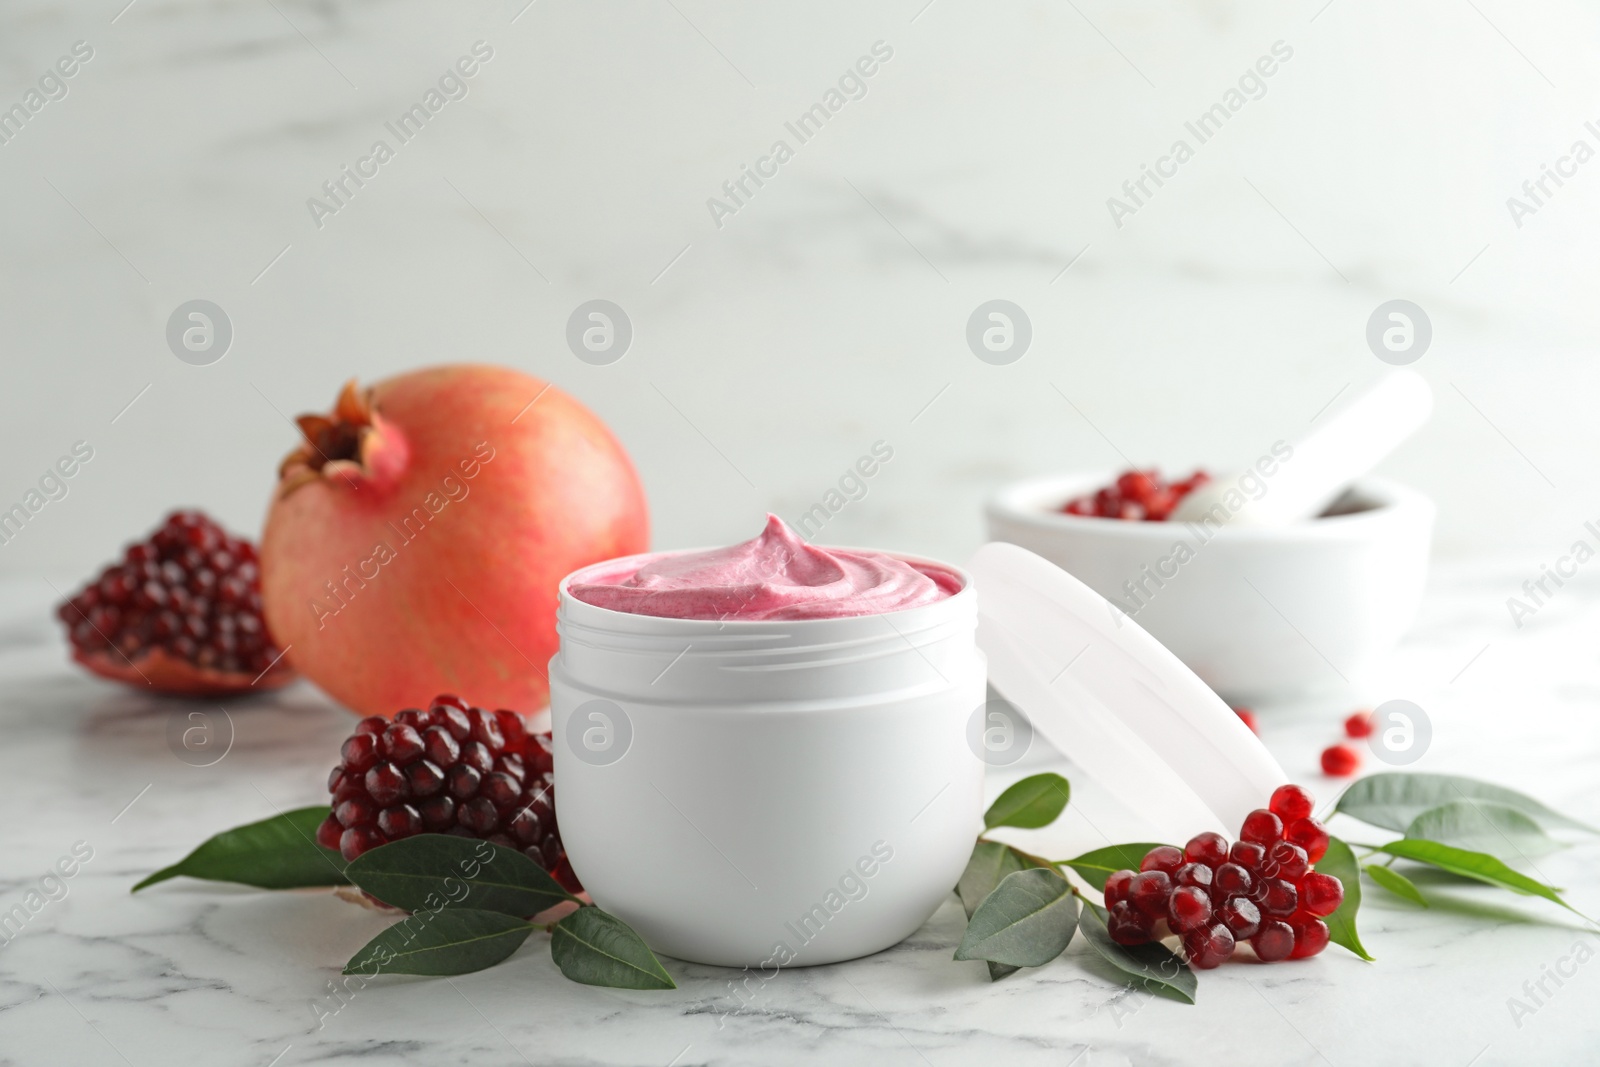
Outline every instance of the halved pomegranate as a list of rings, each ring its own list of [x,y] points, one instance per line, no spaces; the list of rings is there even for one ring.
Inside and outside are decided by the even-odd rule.
[[[278,688],[296,677],[268,632],[262,613],[256,548],[249,541],[229,535],[221,526],[197,510],[174,511],[148,540],[128,546],[121,562],[113,565],[56,610],[68,631],[74,659],[95,674],[141,688],[185,696],[220,696]]]

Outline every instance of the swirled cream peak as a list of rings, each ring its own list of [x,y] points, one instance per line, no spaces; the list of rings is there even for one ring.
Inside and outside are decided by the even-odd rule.
[[[729,547],[697,552],[663,553],[629,560],[614,569],[592,568],[583,581],[569,584],[570,595],[590,605],[633,614],[696,620],[780,620],[836,618],[889,612],[928,604],[958,592],[963,582],[955,573],[935,566],[909,563],[883,553],[810,546],[778,517],[769,513],[766,526],[758,537]]]

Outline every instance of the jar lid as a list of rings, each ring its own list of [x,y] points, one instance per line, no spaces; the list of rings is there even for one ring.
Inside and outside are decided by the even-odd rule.
[[[978,642],[987,657],[990,684],[1025,715],[1033,729],[1169,842],[1180,844],[1202,829],[1232,834],[1251,810],[1265,806],[1272,791],[1289,780],[1272,755],[1235,712],[1177,657],[1115,605],[1054,564],[1019,546],[994,541],[979,548],[968,565],[978,592]]]

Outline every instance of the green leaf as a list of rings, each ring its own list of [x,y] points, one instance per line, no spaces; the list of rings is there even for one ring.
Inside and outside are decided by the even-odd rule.
[[[957,885],[956,890],[969,920],[981,902],[1008,874],[1034,866],[1025,861],[1020,852],[1000,842],[980,839],[975,842],[973,851]]]
[[[1560,846],[1536,821],[1517,808],[1487,800],[1458,800],[1421,812],[1406,828],[1405,837],[1440,842],[1468,850],[1484,852],[1508,860],[1542,854]]]
[[[1600,830],[1555,811],[1542,803],[1520,792],[1470,778],[1438,774],[1399,772],[1385,772],[1363,778],[1352,784],[1339,799],[1335,810],[1370,824],[1403,833],[1417,817],[1429,809],[1461,800],[1487,801],[1516,809],[1546,828],[1573,828],[1598,834]]]
[[[525,854],[486,841],[439,834],[423,834],[396,841],[368,851],[350,863],[346,871],[351,882],[385,903],[411,912],[432,911],[444,907],[462,907],[528,918],[560,903],[577,900]]]
[[[1365,949],[1360,940],[1356,926],[1356,918],[1361,902],[1361,891],[1358,864],[1349,846],[1337,837],[1331,837],[1325,855],[1315,865],[1316,871],[1336,877],[1344,888],[1344,898],[1339,908],[1324,920],[1329,929],[1330,939],[1370,963],[1374,958]]]
[[[1405,838],[1385,844],[1381,850],[1395,856],[1431,865],[1445,871],[1489,884],[1511,889],[1519,893],[1541,897],[1575,912],[1561,897],[1556,889],[1519,873],[1495,857],[1484,853],[1457,848],[1436,842]]]
[[[371,977],[381,974],[403,974],[441,976],[467,973],[493,966],[510,956],[536,927],[521,919],[499,913],[463,908],[448,908],[416,913],[382,931],[350,960],[343,972]]]
[[[266,889],[283,889],[348,885],[342,856],[315,843],[317,829],[331,811],[327,806],[302,808],[217,834],[200,845],[181,861],[149,875],[133,887],[133,892],[181,875],[199,879],[243,884]]]
[[[998,797],[985,814],[985,825],[987,829],[1003,826],[1033,829],[1049,825],[1058,817],[1067,804],[1070,796],[1070,783],[1061,775],[1047,772],[1031,776],[1013,784]]]
[[[1195,1003],[1197,991],[1197,978],[1182,960],[1158,942],[1134,946],[1122,946],[1110,939],[1103,910],[1088,903],[1082,909],[1078,924],[1087,942],[1101,958],[1128,976],[1127,984],[1191,1004]]]
[[[1395,895],[1424,907],[1428,907],[1428,903],[1416,885],[1408,878],[1389,867],[1378,864],[1372,864],[1363,868],[1376,884]]]
[[[1053,870],[1034,868],[1008,874],[980,905],[969,922],[963,939],[953,958],[960,960],[985,959],[1015,967],[1041,966],[1059,956],[1072,939],[1078,920],[1078,902],[1066,880]]]
[[[1016,850],[1000,842],[979,839],[975,844],[973,852],[956,888],[966,915],[969,921],[981,902],[1008,874],[1034,866]],[[998,981],[1020,968],[988,960],[988,965],[991,981]]]
[[[1155,843],[1133,843],[1109,846],[1091,851],[1073,859],[1062,861],[1064,865],[1069,866],[1098,890],[1103,891],[1108,876],[1118,870],[1128,869],[1137,872],[1144,857],[1152,849],[1159,846]]]
[[[621,920],[593,906],[585,906],[564,918],[553,927],[552,958],[568,979],[585,984],[618,988],[653,990],[677,988],[675,983],[640,937]]]

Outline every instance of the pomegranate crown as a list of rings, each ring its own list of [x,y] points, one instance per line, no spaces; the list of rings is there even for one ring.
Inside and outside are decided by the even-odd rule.
[[[380,417],[374,402],[374,390],[358,388],[355,378],[344,383],[331,415],[303,414],[296,419],[305,441],[286,456],[279,468],[279,494],[284,497],[308,483],[338,478],[355,488],[371,480],[376,473],[393,473],[404,463],[405,451],[403,442],[393,428]]]

